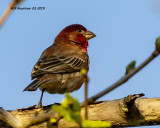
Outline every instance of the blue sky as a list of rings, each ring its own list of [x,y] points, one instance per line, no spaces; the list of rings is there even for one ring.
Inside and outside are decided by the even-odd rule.
[[[81,24],[91,31],[95,33],[97,37],[89,41],[89,46],[88,51],[90,58],[90,66],[89,75],[90,79],[89,90],[89,96],[92,96],[110,85],[123,76],[125,72],[125,68],[128,63],[133,60],[136,60],[138,65],[142,62],[154,51],[156,38],[160,35],[160,2],[157,0],[133,0],[129,1],[125,0],[117,1],[119,0],[100,0],[102,1],[84,0],[79,1],[71,0],[64,1],[64,0],[27,0],[17,6],[22,7],[45,7],[45,10],[14,10],[0,30],[0,75],[0,106],[6,109],[14,109],[31,106],[38,103],[40,96],[40,91],[38,90],[34,92],[21,92],[31,81],[31,77],[30,76],[32,68],[37,61],[44,50],[53,43],[55,36],[65,27],[71,24],[75,24],[76,23]],[[145,93],[148,98],[160,97],[159,93],[160,87],[159,79],[160,69],[159,67],[160,63],[160,57],[158,57],[135,76],[130,79],[129,81],[102,98],[99,100],[110,100],[122,98],[130,94]],[[43,99],[43,105],[48,105],[55,102],[60,102],[65,96],[57,94],[53,95],[45,93]],[[1,15],[10,2],[10,0],[0,0],[0,15]],[[79,90],[71,94],[78,98],[81,103],[84,99],[83,94],[83,87]]]

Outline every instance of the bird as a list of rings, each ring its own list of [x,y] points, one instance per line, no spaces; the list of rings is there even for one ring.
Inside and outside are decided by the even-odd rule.
[[[79,89],[82,85],[84,83],[83,78],[80,72],[82,68],[83,69],[89,70],[89,56],[87,51],[88,45],[88,40],[95,37],[96,35],[92,32],[86,29],[83,25],[79,24],[73,24],[66,27],[56,36],[54,41],[52,45],[45,50],[44,51],[37,62],[34,66],[31,73],[31,78],[32,82],[22,91],[35,91],[39,88],[42,91],[40,99],[38,104],[38,108],[44,107],[42,106],[42,102],[43,92],[47,92],[51,94],[63,94],[67,92],[72,92]]]

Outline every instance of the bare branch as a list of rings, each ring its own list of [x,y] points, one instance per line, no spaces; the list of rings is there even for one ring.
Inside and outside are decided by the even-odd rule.
[[[7,8],[4,13],[0,19],[0,28],[6,20],[8,16],[9,16],[11,12],[13,7],[14,7],[23,0],[13,0]]]
[[[159,55],[159,52],[158,51],[154,51],[143,63],[133,70],[127,74],[123,77],[121,78],[116,82],[105,89],[97,94],[88,99],[88,103],[92,103],[101,97],[105,95],[118,87],[129,80],[129,79],[137,73],[142,69],[154,59]]]

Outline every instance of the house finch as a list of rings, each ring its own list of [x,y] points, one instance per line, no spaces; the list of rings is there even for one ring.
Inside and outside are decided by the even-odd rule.
[[[38,89],[39,87],[42,92],[41,97],[39,103],[38,102],[38,107],[42,107],[42,99],[44,91],[48,91],[47,92],[52,94],[57,93],[62,94],[68,92],[72,92],[79,89],[82,85],[83,83],[83,79],[80,73],[81,68],[88,70],[89,68],[89,59],[87,51],[88,44],[88,40],[96,36],[95,35],[95,34],[89,31],[83,26],[79,24],[74,24],[69,26],[68,26],[61,31],[57,36],[55,39],[54,43],[44,51],[38,61],[35,65],[32,71],[31,76],[33,82],[28,85],[24,90],[25,91],[34,91]]]

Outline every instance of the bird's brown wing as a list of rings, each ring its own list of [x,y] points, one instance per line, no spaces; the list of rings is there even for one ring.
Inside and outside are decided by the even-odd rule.
[[[88,55],[86,54],[84,59],[77,57],[72,57],[58,56],[60,57],[55,56],[51,56],[48,58],[45,56],[41,56],[41,57],[38,61],[34,67],[32,71],[31,78],[32,76],[32,79],[36,78],[38,76],[45,74],[51,74],[66,73],[70,73],[79,71],[83,68],[87,69],[88,71],[89,64]]]

